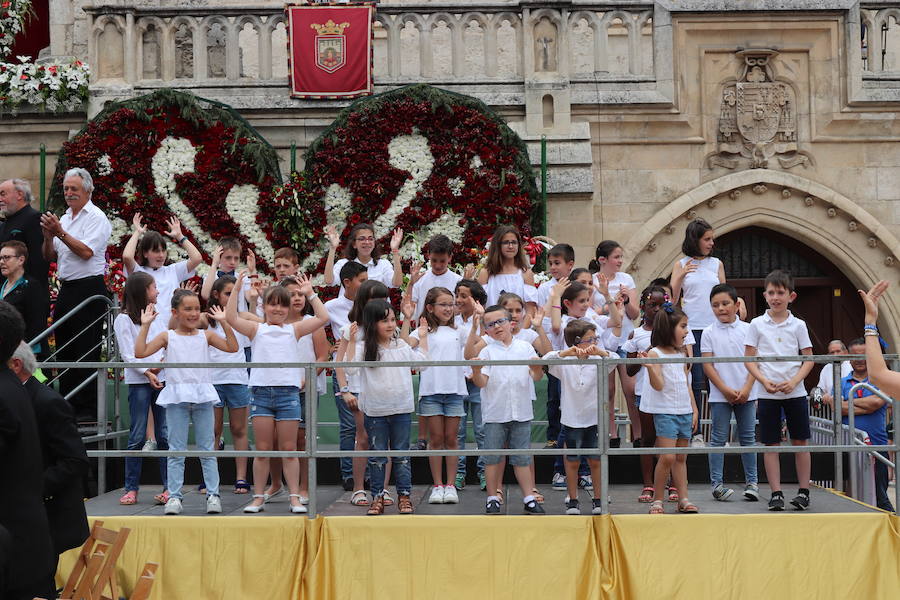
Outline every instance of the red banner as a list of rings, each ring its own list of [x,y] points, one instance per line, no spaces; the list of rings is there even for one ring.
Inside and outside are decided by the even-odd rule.
[[[373,4],[351,5],[287,5],[285,9],[288,28],[289,71],[292,98],[349,98],[371,94],[373,90],[372,75],[372,26],[375,8]]]

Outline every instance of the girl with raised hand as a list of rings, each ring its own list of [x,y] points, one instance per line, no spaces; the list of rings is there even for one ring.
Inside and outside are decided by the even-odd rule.
[[[208,316],[219,323],[224,333],[224,338],[211,330],[200,331],[201,318],[200,301],[195,292],[178,288],[172,296],[171,305],[175,329],[161,332],[148,342],[147,337],[151,325],[158,315],[152,303],[141,312],[141,326],[135,341],[135,358],[146,358],[165,347],[167,362],[174,365],[189,362],[210,363],[209,351],[210,345],[226,352],[236,352],[239,347],[233,331],[225,321],[225,312],[220,308],[213,308]],[[219,400],[212,383],[211,370],[204,368],[192,369],[174,368],[168,370],[167,384],[155,402],[165,407],[169,447],[173,450],[187,450],[189,426],[193,420],[198,449],[211,451],[215,449],[214,434],[214,404]],[[185,457],[169,457],[167,461],[169,498],[165,506],[165,515],[176,515],[182,512],[182,492]],[[219,475],[215,456],[200,458],[207,491],[207,513],[220,513]]]
[[[335,262],[335,254],[340,242],[340,237],[334,226],[327,226],[325,232],[330,245],[323,276],[327,285],[340,284],[340,270],[347,261],[355,261],[367,267],[368,279],[378,281],[391,288],[398,288],[403,282],[402,262],[399,249],[403,239],[403,229],[397,229],[393,232],[390,242],[392,263],[381,257],[376,241],[374,226],[367,223],[359,223],[351,229],[344,251],[344,257]]]
[[[423,319],[418,331],[419,345],[414,349],[396,335],[396,318],[390,303],[385,300],[374,300],[365,305],[362,316],[363,341],[357,341],[358,327],[351,325],[349,345],[346,358],[348,362],[358,359],[380,365],[348,370],[352,374],[359,374],[361,383],[359,408],[365,415],[366,427],[372,448],[376,450],[409,450],[409,439],[412,413],[414,409],[413,387],[410,366],[387,366],[393,361],[423,361],[428,359],[428,326]],[[393,457],[399,514],[412,514],[410,456]],[[384,511],[383,493],[384,489],[386,457],[369,457],[373,500],[367,515],[381,515]]]
[[[236,294],[231,295],[226,306],[227,322],[251,341],[252,355],[255,362],[301,362],[297,340],[328,323],[328,313],[306,276],[298,275],[301,292],[314,309],[314,318],[288,324],[287,320],[291,307],[290,293],[285,287],[273,286],[266,289],[263,296],[264,323],[260,323],[238,315]],[[304,370],[292,367],[251,369],[249,381],[252,396],[250,413],[257,450],[271,450],[277,433],[278,451],[296,451],[299,420],[301,416],[300,388],[303,382]],[[244,508],[244,512],[257,513],[262,511],[265,500],[264,490],[269,472],[269,458],[260,457],[253,460],[254,490],[252,502]],[[301,502],[299,475],[299,462],[297,458],[283,458],[282,462],[284,474],[289,488],[290,507],[291,513],[306,513],[307,509]],[[236,287],[241,288],[244,271],[238,276]]]
[[[483,286],[487,295],[487,306],[496,305],[502,293],[514,293],[523,299],[525,303],[537,305],[537,292],[534,286],[534,277],[529,258],[524,246],[522,236],[516,227],[511,225],[499,225],[492,236],[485,266],[478,274],[477,279]]]

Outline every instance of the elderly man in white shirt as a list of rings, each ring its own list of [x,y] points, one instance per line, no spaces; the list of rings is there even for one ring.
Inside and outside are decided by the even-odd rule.
[[[74,167],[65,173],[63,184],[64,198],[68,208],[61,219],[48,212],[40,217],[43,236],[42,252],[46,260],[57,263],[57,275],[61,283],[53,317],[57,321],[71,312],[83,301],[93,296],[107,296],[104,278],[106,263],[105,253],[111,232],[111,224],[103,212],[90,201],[94,186],[90,173],[84,169]],[[55,332],[58,361],[100,361],[101,329],[100,323],[107,304],[98,300],[88,304],[59,326]],[[79,423],[96,422],[96,396],[93,386],[88,385],[72,397],[67,398],[73,406]],[[60,392],[66,397],[90,373],[85,370],[71,369],[60,375]]]

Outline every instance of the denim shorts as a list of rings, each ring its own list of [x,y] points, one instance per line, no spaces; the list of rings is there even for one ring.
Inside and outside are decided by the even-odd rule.
[[[220,400],[215,404],[215,408],[222,408],[235,409],[244,408],[250,405],[251,397],[248,386],[241,384],[216,384],[214,387]]]
[[[511,421],[503,423],[484,423],[485,440],[484,445],[485,449],[526,449],[530,447],[531,437],[531,421]],[[511,455],[508,462],[514,466],[527,466],[531,464],[531,455]],[[485,456],[485,464],[492,465],[500,463],[502,457],[498,455]]]
[[[661,437],[674,440],[681,439],[690,439],[692,435],[692,429],[693,413],[676,415],[670,414],[653,414],[654,425],[657,437]]]
[[[565,439],[564,444],[565,448],[598,449],[598,428],[596,425],[583,428],[575,428],[563,425]],[[566,454],[566,460],[576,462],[580,460],[580,456]],[[584,457],[593,460],[599,460],[599,454]]]
[[[465,416],[466,412],[464,406],[464,402],[466,396],[454,394],[434,394],[432,395],[422,396],[419,401],[418,415],[427,417],[434,416],[459,417]]]
[[[302,421],[302,411],[299,390],[297,386],[251,386],[252,399],[250,411],[250,417],[273,417],[276,421],[291,420]]]

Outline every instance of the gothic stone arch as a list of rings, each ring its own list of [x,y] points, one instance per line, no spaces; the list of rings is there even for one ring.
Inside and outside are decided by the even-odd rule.
[[[674,260],[679,256],[685,225],[696,216],[706,219],[720,234],[753,225],[765,227],[789,235],[823,255],[841,270],[856,287],[866,289],[881,279],[889,280],[892,285],[882,302],[880,321],[885,336],[893,345],[900,340],[900,259],[900,241],[872,215],[848,198],[823,185],[793,174],[765,169],[754,169],[726,175],[701,185],[676,199],[650,219],[625,245],[626,263],[624,269],[632,274],[639,286],[657,277],[667,274]]]

